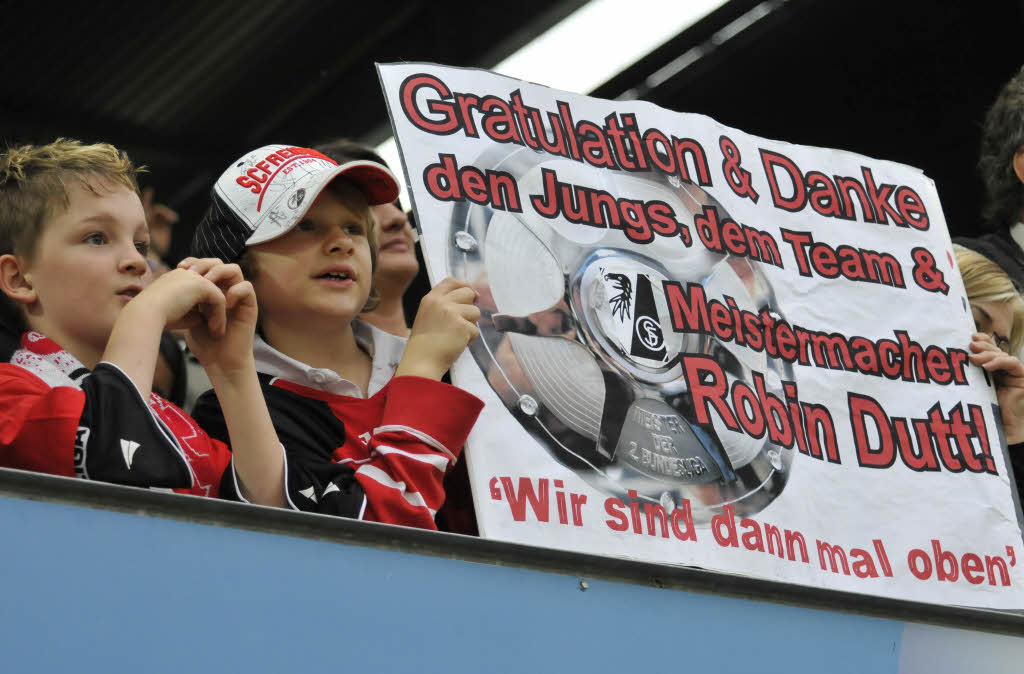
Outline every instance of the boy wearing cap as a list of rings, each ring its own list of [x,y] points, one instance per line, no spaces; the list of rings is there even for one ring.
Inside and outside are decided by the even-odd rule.
[[[189,260],[154,282],[146,258],[149,236],[132,162],[114,147],[60,139],[48,145],[15,147],[0,155],[0,311],[4,323],[21,331],[20,347],[0,369],[0,466],[211,496],[237,496],[265,505],[285,505],[283,456],[262,398],[250,350],[256,315],[255,295],[236,265],[226,265],[217,260]],[[235,452],[203,433],[185,413],[151,391],[161,333],[165,327],[187,327],[191,346],[207,368],[223,406]]]
[[[286,451],[289,495],[297,507],[305,510],[433,529],[435,513],[444,501],[443,476],[454,463],[483,403],[464,391],[440,382],[440,378],[477,333],[476,291],[461,282],[447,278],[423,299],[408,342],[354,319],[373,304],[372,285],[378,234],[369,206],[393,202],[399,192],[397,182],[389,170],[369,160],[340,164],[311,149],[274,145],[251,152],[233,164],[213,186],[212,203],[193,240],[193,253],[238,261],[255,288],[260,307],[260,331],[253,350],[271,417]],[[194,416],[213,434],[223,433],[220,404],[208,393],[198,400]]]

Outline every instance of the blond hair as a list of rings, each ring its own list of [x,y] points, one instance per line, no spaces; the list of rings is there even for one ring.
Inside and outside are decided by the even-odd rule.
[[[48,145],[24,145],[8,149],[0,155],[0,255],[13,254],[30,258],[34,255],[43,230],[44,223],[65,211],[69,205],[68,185],[76,181],[94,193],[101,189],[122,186],[138,193],[137,173],[145,169],[135,167],[126,154],[109,144],[85,145],[76,140],[59,138]],[[0,294],[0,320],[19,330],[25,329],[24,318],[21,312],[7,297]]]
[[[980,253],[960,246],[954,246],[956,259],[969,301],[1007,303],[1011,305],[1013,316],[1011,331],[1009,336],[1011,353],[1019,354],[1024,343],[1024,302],[1012,280],[1000,266]]]

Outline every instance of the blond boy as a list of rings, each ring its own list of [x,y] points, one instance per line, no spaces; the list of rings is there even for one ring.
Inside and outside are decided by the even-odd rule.
[[[209,496],[224,495],[269,505],[286,505],[282,451],[263,403],[251,353],[257,306],[251,285],[244,281],[237,266],[210,259],[189,259],[154,282],[146,259],[149,237],[132,162],[114,147],[60,139],[50,145],[13,147],[0,157],[0,315],[7,327],[21,333],[20,345],[8,363],[0,363],[0,462],[1,466]],[[187,414],[151,392],[161,332],[168,327],[186,327],[191,348],[198,355],[223,403],[234,454],[222,443],[207,436]]]

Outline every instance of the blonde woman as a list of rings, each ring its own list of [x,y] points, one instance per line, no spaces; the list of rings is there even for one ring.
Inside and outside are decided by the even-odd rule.
[[[1024,301],[1010,278],[999,265],[977,252],[956,246],[956,259],[962,275],[977,330],[972,336],[970,361],[992,374],[995,382],[1009,454],[1017,482],[1018,493],[1024,496],[1024,366],[1018,356],[1024,343]]]

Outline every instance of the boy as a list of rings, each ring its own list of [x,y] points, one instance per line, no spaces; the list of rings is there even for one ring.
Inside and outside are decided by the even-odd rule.
[[[448,278],[423,299],[408,342],[355,319],[361,312],[372,309],[372,281],[376,259],[377,231],[369,206],[393,202],[399,193],[396,179],[386,168],[368,160],[339,164],[309,148],[272,145],[250,152],[230,166],[213,187],[211,207],[195,233],[193,253],[237,260],[254,286],[260,307],[260,331],[255,344],[255,356],[267,404],[288,458],[289,494],[299,509],[434,529],[434,515],[444,501],[443,477],[454,462],[483,404],[477,398],[438,380],[477,333],[476,292],[466,284]],[[195,417],[216,435],[223,414],[216,398],[206,393],[197,403]]]
[[[187,260],[150,285],[152,274],[146,260],[149,236],[132,161],[112,146],[59,139],[50,145],[12,148],[0,156],[0,308],[3,322],[21,332],[20,347],[0,369],[0,462],[2,466],[208,496],[233,495],[264,505],[285,506],[283,455],[262,399],[251,353],[256,314],[255,295],[237,267],[214,260]],[[151,392],[161,333],[167,327],[188,327],[190,344],[206,367],[223,405],[235,454],[202,432],[184,412]]]

